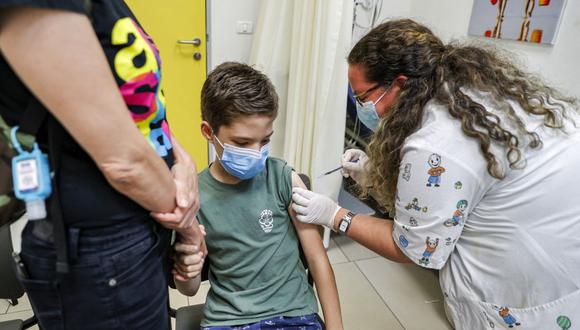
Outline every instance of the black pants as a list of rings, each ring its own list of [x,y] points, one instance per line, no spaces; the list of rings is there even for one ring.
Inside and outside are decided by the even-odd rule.
[[[43,330],[78,329],[114,330],[119,329],[150,329],[161,330],[170,328],[168,313],[167,258],[170,233],[159,227],[148,217],[121,223],[113,226],[95,229],[85,229],[71,228],[68,232],[68,238],[71,261],[70,274],[60,275],[55,272],[55,251],[52,243],[38,237],[33,229],[35,222],[29,222],[23,233],[21,256],[29,276],[21,279],[40,325]]]

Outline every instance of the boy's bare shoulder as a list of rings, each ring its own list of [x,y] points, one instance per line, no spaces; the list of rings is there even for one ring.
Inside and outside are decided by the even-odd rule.
[[[292,172],[291,176],[292,182],[292,187],[298,187],[306,189],[306,186],[304,182],[297,172],[293,171]]]

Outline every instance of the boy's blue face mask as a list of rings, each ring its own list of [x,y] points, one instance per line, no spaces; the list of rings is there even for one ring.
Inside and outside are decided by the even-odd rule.
[[[252,178],[259,174],[264,169],[266,161],[268,157],[270,143],[263,146],[259,151],[254,149],[242,148],[227,144],[223,145],[216,136],[216,140],[224,150],[220,159],[219,159],[222,166],[229,174],[242,180],[247,180]]]

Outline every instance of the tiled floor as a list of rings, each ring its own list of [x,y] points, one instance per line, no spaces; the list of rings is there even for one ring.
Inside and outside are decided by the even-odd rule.
[[[346,330],[374,330],[391,329],[424,330],[452,329],[444,316],[442,297],[436,273],[413,265],[404,265],[391,262],[346,237],[340,236],[332,236],[328,252],[329,258],[333,267],[339,292],[344,323]],[[19,318],[24,319],[32,316],[30,304],[25,296],[17,306],[11,306],[4,300],[0,300],[0,322]],[[175,290],[170,290],[170,299],[172,308],[203,303],[209,289],[209,283],[203,283],[196,297],[185,297]],[[361,213],[365,213],[362,205],[353,205],[358,202],[341,191],[341,205],[351,209],[357,209]]]
[[[30,304],[25,295],[22,299],[18,300],[18,304],[16,306],[12,306],[5,300],[0,300],[0,323],[4,321],[19,319],[24,320],[29,318],[33,315]],[[37,330],[39,329],[37,325],[29,329]]]

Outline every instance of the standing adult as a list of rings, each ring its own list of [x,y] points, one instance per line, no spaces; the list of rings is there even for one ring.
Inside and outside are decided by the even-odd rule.
[[[201,245],[202,239],[194,216],[198,209],[197,182],[194,164],[172,135],[165,117],[165,101],[161,87],[161,66],[157,48],[123,1],[45,0],[0,0],[0,113],[9,125],[19,125],[28,114],[26,108],[42,107],[50,113],[36,138],[53,161],[55,189],[49,203],[48,219],[29,222],[23,233],[21,279],[41,327],[45,329],[169,329],[166,263],[170,232],[151,219],[152,211],[165,227],[177,230],[181,239]],[[58,217],[63,219],[68,257],[63,263],[55,246],[61,246]],[[56,140],[47,142],[47,134]]]

